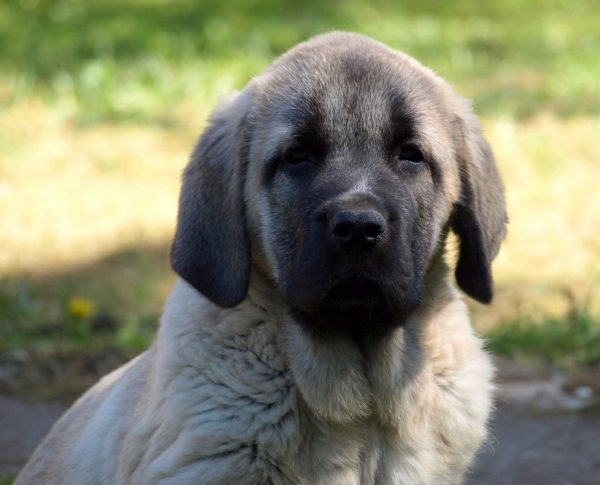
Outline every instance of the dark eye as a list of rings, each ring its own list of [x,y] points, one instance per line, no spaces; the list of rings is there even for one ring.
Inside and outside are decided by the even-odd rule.
[[[415,145],[411,144],[407,144],[402,146],[399,154],[398,155],[398,159],[402,161],[408,161],[414,163],[420,163],[425,161],[424,155],[420,149]]]
[[[285,158],[286,163],[293,165],[300,164],[308,160],[309,156],[308,150],[302,146],[298,146],[289,150]]]

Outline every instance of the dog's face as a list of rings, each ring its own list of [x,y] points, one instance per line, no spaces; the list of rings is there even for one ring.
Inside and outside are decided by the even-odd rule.
[[[407,313],[418,305],[426,263],[437,244],[451,207],[458,198],[458,168],[444,154],[453,153],[452,139],[443,127],[449,117],[441,97],[418,69],[405,73],[374,57],[370,48],[342,48],[324,60],[318,56],[303,58],[281,74],[276,64],[266,82],[252,117],[253,130],[249,141],[246,204],[250,229],[284,295],[292,306],[308,314],[328,310],[329,316],[386,308],[396,315]],[[417,95],[413,94],[415,84],[422,85]]]
[[[486,302],[492,298],[490,264],[504,235],[505,218],[502,188],[491,154],[472,115],[446,84],[410,58],[362,36],[338,33],[320,37],[294,48],[216,112],[201,139],[184,176],[177,233],[171,255],[176,272],[220,306],[235,306],[246,294],[252,261],[270,275],[291,307],[307,322],[361,320],[369,315],[379,322],[398,323],[419,305],[425,274],[432,256],[439,250],[449,229],[453,229],[462,241],[456,275],[459,285],[474,298]]]

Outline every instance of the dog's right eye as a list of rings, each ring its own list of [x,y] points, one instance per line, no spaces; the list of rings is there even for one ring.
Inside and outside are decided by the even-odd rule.
[[[301,146],[298,146],[293,148],[288,151],[285,157],[285,162],[290,165],[297,165],[301,164],[305,162],[309,159],[309,153],[307,149]]]
[[[425,161],[425,158],[422,151],[415,145],[411,144],[407,144],[402,146],[400,151],[397,156],[399,160],[412,162],[413,163],[421,163]]]

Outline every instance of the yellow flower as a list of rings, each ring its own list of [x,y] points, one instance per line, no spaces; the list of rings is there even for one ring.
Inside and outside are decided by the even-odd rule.
[[[96,305],[90,300],[86,298],[82,297],[71,297],[68,302],[68,311],[71,316],[78,318],[87,318],[94,314],[96,310]]]

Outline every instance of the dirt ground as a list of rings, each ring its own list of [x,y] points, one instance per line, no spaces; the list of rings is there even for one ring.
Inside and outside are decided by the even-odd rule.
[[[476,466],[466,483],[474,485],[593,485],[600,484],[600,411],[573,412],[573,411],[542,413],[505,404],[500,406],[491,426],[492,439],[481,451]]]
[[[554,373],[534,371],[503,363],[499,377],[497,410],[490,426],[491,437],[479,454],[476,465],[466,481],[471,485],[600,485],[600,410],[598,389]],[[0,477],[17,473],[33,450],[65,408],[64,404],[54,401],[31,401],[19,397],[0,395]]]
[[[490,424],[490,439],[483,447],[467,483],[471,485],[600,485],[600,393],[599,376],[594,373],[583,373],[566,376],[549,369],[533,369],[516,365],[508,360],[499,363],[497,410]]]

